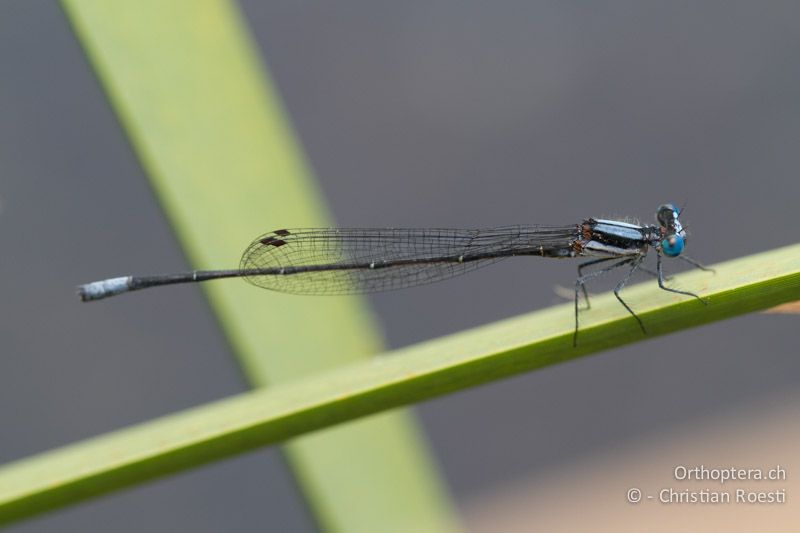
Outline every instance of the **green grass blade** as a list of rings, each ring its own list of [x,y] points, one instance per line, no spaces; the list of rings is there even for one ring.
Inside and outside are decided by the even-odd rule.
[[[357,363],[294,382],[228,399],[100,437],[0,468],[0,523],[263,446],[279,442],[326,427],[454,391],[594,353],[609,347],[645,340],[632,317],[625,312],[610,293],[594,298],[592,310],[585,313],[578,348],[572,348],[572,305],[561,305],[392,352],[373,360]],[[626,289],[626,299],[638,312],[653,335],[660,335],[768,308],[800,298],[800,244],[716,265],[716,275],[697,271],[676,277],[672,285],[700,293],[710,301],[706,307],[697,301],[659,290],[652,281]]]
[[[331,225],[295,140],[234,4],[222,0],[122,1],[63,0],[66,11],[188,257],[196,268],[236,267],[240,253],[255,235],[282,227]],[[283,449],[314,514],[323,529],[349,532],[385,530],[387,524],[406,530],[420,526],[432,531],[450,531],[454,522],[447,497],[417,433],[413,419],[402,411],[293,441]],[[244,283],[204,285],[211,304],[250,382],[255,386],[272,385],[362,359],[381,349],[372,318],[358,298],[311,300],[253,290]]]

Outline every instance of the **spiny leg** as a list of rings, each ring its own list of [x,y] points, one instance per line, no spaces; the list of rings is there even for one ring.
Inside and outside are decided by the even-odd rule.
[[[695,297],[705,305],[707,305],[708,302],[697,294],[691,292],[674,289],[664,286],[664,279],[662,267],[662,259],[661,252],[657,250],[657,262],[658,284],[660,288],[666,291],[684,295],[689,296]]]
[[[631,278],[634,273],[639,267],[644,258],[643,255],[632,261],[632,265],[630,269],[623,279],[618,283],[613,292],[615,296],[618,300],[637,321],[643,333],[646,334],[645,328],[641,320],[632,309],[621,297],[619,293]]]
[[[585,284],[589,280],[599,276],[621,266],[628,264],[633,260],[629,258],[625,258],[617,262],[600,270],[578,277],[575,284],[574,310],[575,316],[575,328],[573,336],[573,347],[577,346],[577,337],[579,326],[578,310],[579,292],[580,290]],[[619,259],[618,257],[608,259]]]
[[[717,272],[713,268],[709,268],[697,261],[684,255],[679,255],[678,258],[692,265],[701,270],[714,273]]]
[[[577,268],[578,276],[579,280],[583,275],[583,269],[590,266],[612,260],[619,259],[616,257],[609,257],[607,258],[602,258],[589,261],[579,264]],[[585,285],[581,285],[582,290],[586,305],[587,310],[591,308],[589,299],[587,291]]]
[[[657,272],[653,270],[643,266],[640,266],[638,270],[656,278],[658,277],[658,276]],[[673,278],[670,276],[665,276],[664,279],[665,281],[669,281]]]

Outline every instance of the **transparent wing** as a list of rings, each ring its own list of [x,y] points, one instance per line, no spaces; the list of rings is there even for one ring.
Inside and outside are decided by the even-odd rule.
[[[543,248],[569,247],[579,234],[579,226],[511,226],[499,228],[470,230],[456,229],[299,229],[277,230],[258,237],[245,251],[239,266],[248,282],[267,289],[296,294],[338,295],[385,291],[425,284],[453,277],[515,255],[534,255]]]

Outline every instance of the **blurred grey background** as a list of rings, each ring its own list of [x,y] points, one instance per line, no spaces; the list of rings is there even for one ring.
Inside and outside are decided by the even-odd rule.
[[[323,6],[310,2],[242,0],[241,6],[339,224],[350,226],[485,226],[515,223],[571,223],[588,216],[630,215],[648,223],[660,202],[686,203],[690,254],[708,264],[796,242],[796,202],[800,188],[800,5],[795,2],[342,2]],[[197,287],[171,288],[128,297],[99,312],[76,301],[75,284],[113,275],[181,270],[188,267],[113,114],[56,1],[4,0],[0,5],[0,338],[0,463],[243,391],[245,385]],[[646,342],[427,402],[417,409],[447,481],[460,506],[496,487],[562,468],[592,453],[683,424],[714,418],[800,385],[794,316],[752,315]],[[268,522],[283,531],[309,531],[315,528],[276,449],[269,449],[139,487],[20,524],[13,531],[253,530]],[[453,281],[371,298],[391,348],[552,305],[555,285],[572,285],[574,264],[521,259],[500,264]]]

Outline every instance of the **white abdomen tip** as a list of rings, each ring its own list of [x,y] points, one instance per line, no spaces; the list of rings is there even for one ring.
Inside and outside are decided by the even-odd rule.
[[[123,277],[113,278],[81,285],[78,288],[78,293],[82,301],[88,301],[101,299],[125,292],[130,289],[131,276]]]

